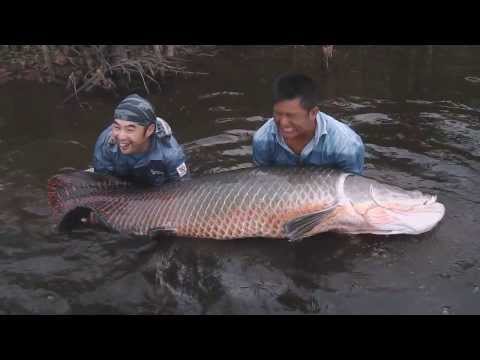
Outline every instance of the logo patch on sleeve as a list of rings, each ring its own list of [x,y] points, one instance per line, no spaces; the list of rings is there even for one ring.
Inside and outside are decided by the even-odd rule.
[[[151,174],[155,176],[159,175],[163,175],[164,173],[163,171],[159,170],[150,169]]]
[[[187,168],[185,163],[184,161],[181,165],[176,168],[176,170],[180,177],[181,177],[185,176],[187,172]]]

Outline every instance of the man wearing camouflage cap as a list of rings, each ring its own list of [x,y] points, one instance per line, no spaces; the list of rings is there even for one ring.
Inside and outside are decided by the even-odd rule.
[[[93,159],[94,172],[113,175],[138,183],[148,185],[160,185],[185,178],[188,172],[185,161],[185,156],[181,146],[177,142],[173,135],[170,127],[166,121],[156,116],[152,105],[145,99],[134,93],[122,100],[115,110],[113,123],[102,132],[96,142]]]

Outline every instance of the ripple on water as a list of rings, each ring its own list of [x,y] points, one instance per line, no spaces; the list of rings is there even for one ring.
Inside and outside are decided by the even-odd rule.
[[[261,116],[239,117],[241,116],[237,117],[224,117],[215,119],[215,123],[220,124],[227,124],[225,123],[231,124],[235,123],[236,124],[255,123],[259,123],[265,121],[266,119]]]
[[[466,76],[468,77],[463,78],[467,81],[474,84],[480,84],[480,77],[478,76]]]
[[[71,140],[66,141],[53,139],[36,140],[9,150],[4,154],[0,154],[0,165],[7,166],[7,172],[5,175],[9,177],[37,177],[42,174],[43,178],[42,181],[51,174],[52,169],[58,169],[66,167],[84,168],[89,160],[85,160],[91,156],[87,154],[91,151],[77,141]]]
[[[202,100],[207,99],[215,98],[221,96],[242,96],[245,94],[241,92],[229,91],[217,91],[219,92],[215,92],[199,96],[198,99]]]
[[[216,106],[214,107],[210,107],[208,110],[208,111],[213,112],[231,112],[234,110],[230,108],[225,106]]]
[[[364,113],[362,114],[358,114],[351,116],[346,116],[343,118],[353,125],[367,124],[372,125],[398,124],[400,121],[392,119],[389,115],[381,113]]]
[[[39,288],[26,288],[13,284],[2,284],[0,287],[0,310],[4,311],[8,314],[67,314],[71,312],[70,303],[57,293],[47,289]]]
[[[113,280],[97,285],[94,290],[85,292],[79,295],[76,299],[76,305],[86,309],[90,308],[94,312],[99,312],[93,309],[111,309],[111,312],[132,314],[143,313],[152,313],[154,306],[149,304],[154,295],[154,289],[152,285],[141,272],[134,272]]]
[[[221,153],[222,155],[238,157],[239,156],[244,156],[242,157],[250,156],[252,153],[252,146],[241,146],[241,147],[222,151]]]
[[[216,135],[199,139],[189,143],[183,145],[186,150],[191,149],[202,147],[207,147],[236,143],[239,137],[232,134],[220,134]]]

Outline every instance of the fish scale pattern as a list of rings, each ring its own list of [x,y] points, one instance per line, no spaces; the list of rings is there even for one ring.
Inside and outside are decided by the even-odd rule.
[[[336,185],[341,172],[331,169],[300,167],[288,168],[250,168],[199,177],[188,181],[165,185],[159,188],[143,189],[135,189],[122,183],[116,184],[110,177],[104,182],[100,177],[90,178],[87,182],[88,174],[81,174],[82,180],[74,181],[75,174],[57,176],[50,180],[51,204],[57,206],[57,212],[62,213],[61,202],[69,202],[69,210],[74,206],[90,207],[112,230],[120,232],[147,235],[155,231],[167,230],[178,236],[198,238],[231,239],[235,238],[256,237],[285,238],[284,227],[285,223],[306,214],[324,209],[335,203],[337,196]],[[65,186],[58,186],[62,181]],[[75,184],[73,188],[67,184]]]

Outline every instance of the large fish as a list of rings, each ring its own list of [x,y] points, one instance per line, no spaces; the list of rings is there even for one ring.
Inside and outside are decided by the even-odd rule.
[[[159,188],[138,188],[127,182],[108,176],[85,172],[57,175],[51,178],[48,183],[49,201],[55,221],[61,226],[77,221],[79,217],[86,217],[106,227],[112,231],[142,235],[168,234],[178,236],[196,238],[229,239],[254,237],[285,238],[293,241],[328,231],[356,234],[361,233],[384,234],[419,234],[430,230],[444,217],[445,207],[434,196],[415,191],[408,191],[372,179],[335,170],[309,167],[269,168],[250,168],[203,176],[189,180],[165,185]]]

